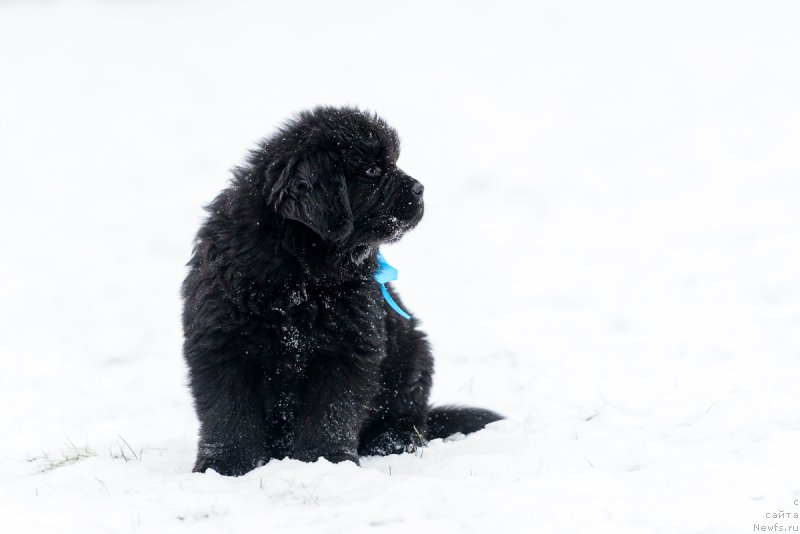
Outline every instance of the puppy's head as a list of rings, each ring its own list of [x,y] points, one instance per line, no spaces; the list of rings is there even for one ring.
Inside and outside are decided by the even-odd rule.
[[[287,220],[303,226],[332,247],[360,256],[381,244],[396,240],[418,223],[423,215],[423,185],[399,169],[396,164],[399,153],[399,141],[396,132],[377,116],[352,108],[321,107],[301,114],[291,121],[268,142],[269,164],[266,170],[265,194],[268,205]]]

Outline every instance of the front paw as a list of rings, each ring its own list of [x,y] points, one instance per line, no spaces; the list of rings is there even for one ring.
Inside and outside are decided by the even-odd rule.
[[[415,431],[403,431],[391,430],[380,434],[363,445],[359,449],[359,453],[363,456],[384,456],[394,454],[412,453],[426,444],[423,438]]]
[[[257,463],[252,461],[247,462],[229,458],[210,457],[204,456],[198,456],[192,472],[204,473],[210,468],[221,475],[228,476],[240,476],[248,472],[257,467]]]
[[[209,468],[224,476],[239,476],[244,474],[263,464],[258,458],[245,458],[239,455],[231,454],[236,449],[233,447],[211,446],[200,444],[195,465],[194,464],[193,472],[205,473]]]
[[[300,450],[295,452],[292,456],[294,458],[306,462],[314,462],[321,458],[325,459],[332,463],[340,463],[346,461],[350,461],[358,465],[359,463],[358,455],[353,451],[344,450],[334,451],[323,451],[316,449],[311,450]]]

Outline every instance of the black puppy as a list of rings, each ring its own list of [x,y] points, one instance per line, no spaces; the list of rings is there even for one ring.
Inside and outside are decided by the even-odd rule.
[[[384,296],[375,276],[379,244],[395,241],[419,222],[423,213],[423,185],[395,166],[400,150],[396,132],[376,116],[351,108],[321,107],[298,115],[251,153],[245,166],[236,168],[230,185],[207,208],[209,215],[199,231],[183,289],[184,355],[189,367],[190,384],[201,426],[195,471],[213,470],[226,475],[240,475],[273,458],[289,457],[311,462],[322,456],[330,461],[357,460],[359,455],[382,455],[411,451],[429,439],[477,430],[502,417],[488,410],[453,407],[430,409],[428,402],[433,363],[428,344],[414,319],[407,320],[387,302],[398,295]]]

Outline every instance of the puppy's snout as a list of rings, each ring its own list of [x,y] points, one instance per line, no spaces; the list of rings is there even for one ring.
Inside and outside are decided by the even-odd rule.
[[[411,189],[413,193],[419,196],[423,195],[424,189],[424,188],[423,184],[417,181],[413,184]]]

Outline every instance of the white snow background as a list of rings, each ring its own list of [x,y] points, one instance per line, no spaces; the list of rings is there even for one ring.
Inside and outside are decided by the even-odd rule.
[[[736,533],[764,525],[800,528],[800,427],[800,6],[792,1],[538,2],[1,2],[0,15],[0,526],[2,533],[323,532],[471,532]],[[430,335],[437,358],[433,400],[494,408],[509,418],[462,440],[435,441],[417,454],[363,459],[362,465],[274,461],[238,479],[192,473],[197,430],[181,354],[179,287],[203,211],[250,147],[292,113],[317,104],[352,104],[377,111],[399,130],[404,145],[400,166],[426,184],[426,215],[422,225],[383,253],[401,272],[396,286]]]

